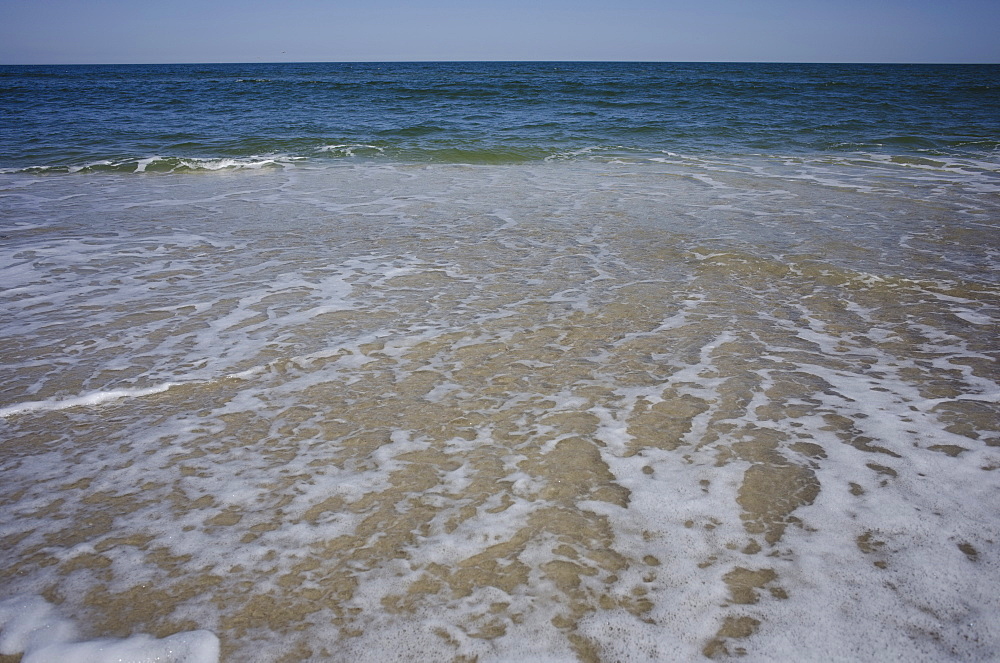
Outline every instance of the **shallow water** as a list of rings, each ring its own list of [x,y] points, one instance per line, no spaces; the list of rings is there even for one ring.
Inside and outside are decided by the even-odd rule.
[[[0,427],[0,596],[42,596],[89,638],[213,630],[228,661],[327,660],[678,660],[745,655],[747,660],[987,660],[1000,648],[998,383],[997,186],[991,169],[869,156],[663,157],[652,160],[477,166],[363,162],[179,175],[4,175],[0,181],[3,208]]]

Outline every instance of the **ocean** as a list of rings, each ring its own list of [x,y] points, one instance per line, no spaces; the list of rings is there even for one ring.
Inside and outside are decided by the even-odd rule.
[[[605,62],[0,66],[0,654],[31,663],[129,659],[183,662],[364,661],[988,661],[1000,647],[1000,66],[611,63]]]

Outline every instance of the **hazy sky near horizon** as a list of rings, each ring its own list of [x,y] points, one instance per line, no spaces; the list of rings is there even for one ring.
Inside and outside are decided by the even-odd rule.
[[[0,64],[149,63],[219,62],[471,60],[600,60],[851,62],[1000,62],[1000,3],[996,0],[616,0],[510,0],[486,5],[462,0],[176,0],[165,2],[134,0],[0,0]]]

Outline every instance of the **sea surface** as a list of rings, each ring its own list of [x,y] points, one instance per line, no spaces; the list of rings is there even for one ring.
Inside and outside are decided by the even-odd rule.
[[[125,658],[176,662],[373,661],[989,661],[1000,642],[1000,66],[599,63],[383,63],[0,67],[0,655],[24,654],[23,663]]]

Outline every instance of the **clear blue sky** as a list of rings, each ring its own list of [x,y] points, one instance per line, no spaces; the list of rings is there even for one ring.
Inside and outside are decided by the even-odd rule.
[[[487,3],[461,0],[0,0],[0,64],[452,60],[603,60],[869,62],[1000,62],[1000,0],[510,0]]]

